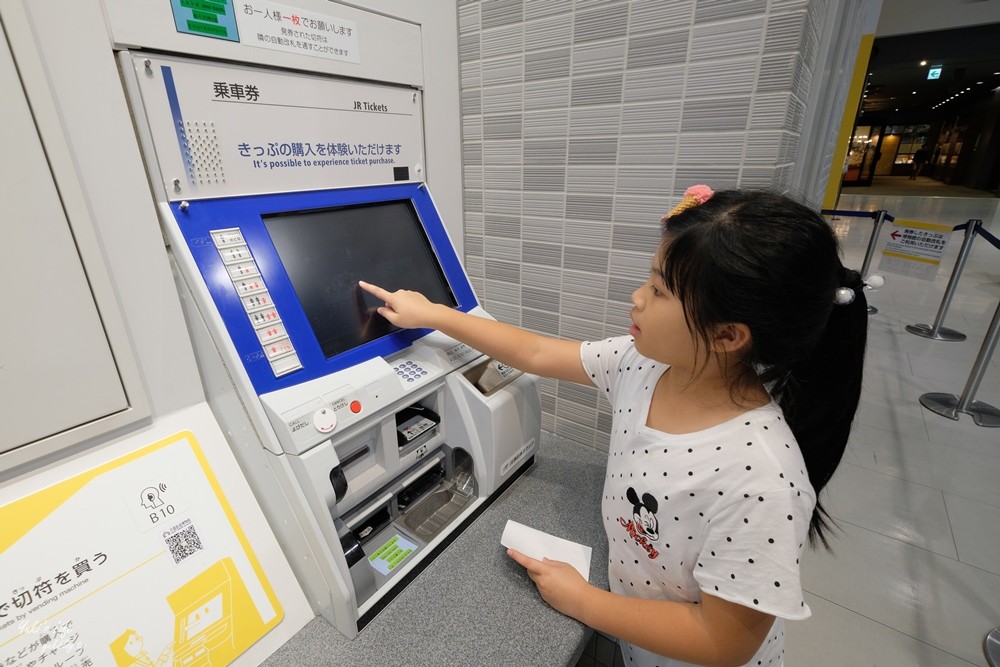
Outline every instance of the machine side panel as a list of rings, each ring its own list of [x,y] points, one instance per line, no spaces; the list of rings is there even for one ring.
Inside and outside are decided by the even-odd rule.
[[[63,451],[139,423],[150,415],[149,400],[140,377],[135,354],[108,269],[85,187],[76,169],[74,151],[59,118],[59,107],[45,76],[42,47],[30,38],[30,16],[18,4],[8,3],[0,12],[6,34],[0,41],[0,81],[7,92],[0,136],[5,147],[0,193],[4,206],[5,241],[0,251],[0,278],[8,288],[5,300],[7,318],[0,361],[0,386],[4,399],[0,419],[7,427],[0,439],[0,470],[7,471],[45,459]]]

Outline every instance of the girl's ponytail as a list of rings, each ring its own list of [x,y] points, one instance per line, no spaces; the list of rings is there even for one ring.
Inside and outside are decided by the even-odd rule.
[[[864,286],[858,272],[840,267],[840,286],[852,289],[855,297],[850,304],[832,306],[825,330],[812,353],[790,366],[786,378],[775,397],[795,435],[817,498],[832,476],[842,457],[849,437],[852,421],[860,399],[868,322],[867,304],[864,294]],[[829,548],[825,532],[829,528],[828,515],[818,500],[808,533],[812,544],[818,539]]]

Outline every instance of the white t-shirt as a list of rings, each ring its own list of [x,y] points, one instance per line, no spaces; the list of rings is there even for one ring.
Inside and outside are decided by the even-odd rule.
[[[782,665],[784,619],[802,619],[811,615],[802,595],[799,565],[816,499],[794,436],[774,402],[703,431],[679,435],[665,433],[645,426],[655,384],[668,366],[640,356],[629,336],[581,344],[581,357],[585,370],[613,407],[613,424],[601,512],[609,543],[609,582],[611,592],[640,598],[700,602],[703,592],[779,617],[761,647],[748,665]],[[672,667],[684,665],[621,641],[626,665]]]

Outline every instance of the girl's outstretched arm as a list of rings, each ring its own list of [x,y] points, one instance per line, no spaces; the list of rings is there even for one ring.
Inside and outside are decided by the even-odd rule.
[[[441,304],[430,303],[421,293],[405,290],[390,292],[372,284],[360,282],[360,287],[386,304],[378,308],[378,313],[394,325],[405,328],[428,328],[438,330],[497,360],[523,371],[556,379],[566,380],[582,384],[592,384],[584,369],[580,355],[580,342],[547,337],[511,325],[461,312]]]
[[[507,554],[524,567],[545,601],[556,610],[580,621],[589,627],[659,654],[690,663],[723,667],[744,665],[754,654],[763,642],[774,621],[774,616],[704,593],[700,604],[630,597],[609,592],[591,585],[569,564],[558,561],[532,559],[512,549]]]

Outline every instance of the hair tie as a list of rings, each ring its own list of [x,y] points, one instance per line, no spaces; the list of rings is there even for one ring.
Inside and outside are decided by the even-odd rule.
[[[839,305],[850,305],[855,299],[855,293],[853,289],[848,287],[840,287],[835,290],[834,304]]]
[[[674,216],[688,209],[706,202],[714,195],[714,191],[707,185],[700,184],[688,187],[685,191],[681,201],[663,218],[665,219]]]
[[[877,274],[873,274],[864,279],[864,287],[873,291],[877,290],[884,286],[885,282],[884,276]]]

